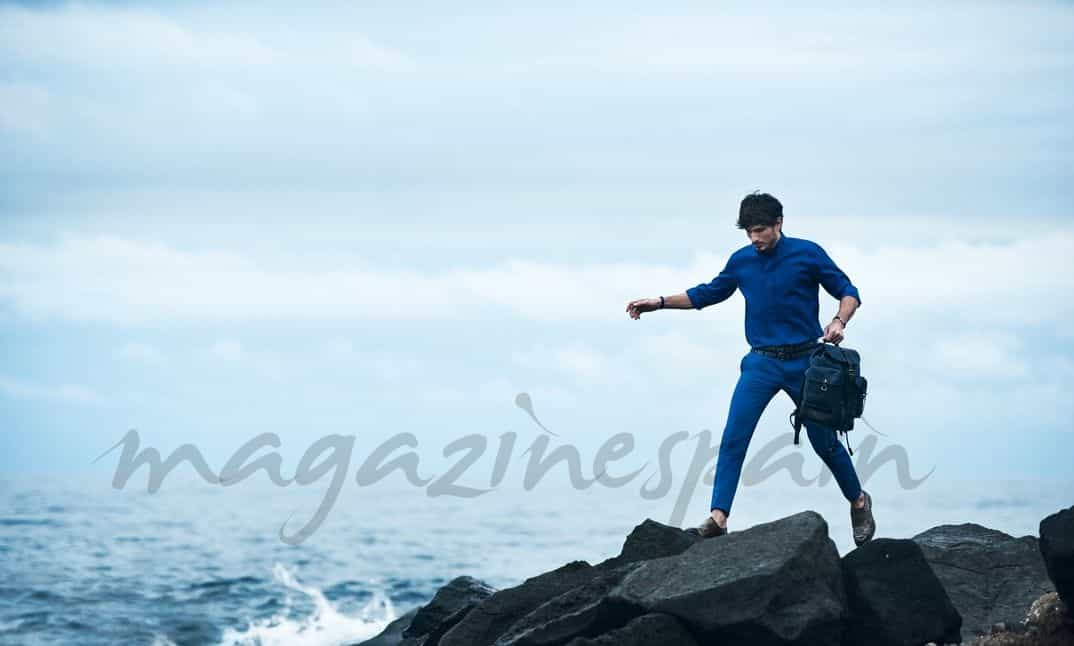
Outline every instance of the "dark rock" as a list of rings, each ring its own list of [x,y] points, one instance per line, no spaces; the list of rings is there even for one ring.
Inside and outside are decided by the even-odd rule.
[[[495,646],[559,646],[576,637],[594,636],[621,626],[640,613],[636,607],[616,602],[607,598],[607,594],[624,576],[638,567],[638,563],[629,563],[615,568],[602,570],[592,579],[544,603],[515,623],[495,642]]]
[[[477,605],[457,624],[446,632],[438,643],[442,646],[489,646],[518,620],[531,612],[543,603],[593,579],[600,571],[584,561],[573,561],[553,570],[528,579],[517,586],[498,591]]]
[[[454,579],[439,589],[429,603],[413,609],[390,623],[382,632],[372,639],[362,642],[357,646],[433,646],[444,632],[456,623],[476,605],[496,591],[483,582],[468,576],[461,576]]]
[[[555,570],[527,580],[518,586],[498,592],[482,603],[456,627],[444,634],[440,643],[444,646],[484,646],[495,642],[502,637],[505,643],[531,644],[560,643],[574,636],[596,634],[606,629],[621,625],[638,613],[634,607],[604,598],[606,594],[631,568],[629,564],[680,553],[700,540],[680,530],[646,518],[628,535],[619,555],[592,566],[584,561],[575,561]]]
[[[639,606],[647,611],[670,614],[685,624],[698,641],[759,646],[792,644],[804,646],[836,646],[841,640],[844,601],[839,556],[823,517],[810,511],[721,537],[700,541],[678,555],[645,561],[608,595],[610,599]]]
[[[442,635],[461,620],[470,610],[493,594],[495,589],[480,581],[468,576],[459,576],[439,589],[429,603],[421,607],[408,627],[403,631],[400,646],[430,646],[437,643]]]
[[[619,555],[602,562],[597,567],[608,566],[613,567],[618,565],[679,554],[702,539],[698,536],[691,535],[678,528],[666,525],[648,518],[633,529],[626,539]]]
[[[389,623],[383,631],[373,638],[358,643],[352,646],[398,646],[402,639],[402,633],[410,623],[419,610],[419,608],[414,608]]]
[[[848,612],[845,644],[856,646],[914,646],[928,642],[947,643],[960,641],[961,617],[923,555],[921,548],[911,539],[876,539],[845,555],[842,565]]]
[[[961,634],[963,641],[969,641],[976,636],[989,634],[993,624],[1002,622],[1011,625],[1019,623],[1034,600],[1054,589],[1048,578],[1036,539],[1030,536],[1015,538],[1002,532],[973,524],[937,526],[913,537],[963,620]]]
[[[692,636],[683,623],[670,615],[659,613],[648,613],[632,620],[624,626],[594,638],[577,638],[569,642],[566,646],[698,646],[698,642]]]
[[[1074,577],[1074,506],[1051,515],[1042,520],[1039,527],[1040,541],[1039,547],[1045,563],[1047,573],[1068,610],[1070,614],[1074,615]]]

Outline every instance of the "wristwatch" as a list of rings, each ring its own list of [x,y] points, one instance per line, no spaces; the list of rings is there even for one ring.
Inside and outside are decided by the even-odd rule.
[[[839,320],[845,329],[847,325],[847,323],[837,315],[833,317],[833,321],[835,320]]]

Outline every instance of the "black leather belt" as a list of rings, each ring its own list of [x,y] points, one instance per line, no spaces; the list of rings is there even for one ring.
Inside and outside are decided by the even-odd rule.
[[[810,341],[792,345],[768,346],[752,348],[751,351],[761,354],[768,357],[780,360],[793,360],[811,354],[820,344],[815,341]]]

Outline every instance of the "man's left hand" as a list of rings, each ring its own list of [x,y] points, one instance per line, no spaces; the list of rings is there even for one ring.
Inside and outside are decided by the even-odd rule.
[[[839,319],[833,319],[825,328],[823,340],[829,342],[836,344],[840,343],[844,338],[843,325]]]

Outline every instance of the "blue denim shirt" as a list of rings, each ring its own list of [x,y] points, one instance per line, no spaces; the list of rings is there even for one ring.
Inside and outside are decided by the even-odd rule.
[[[818,244],[811,241],[782,235],[777,244],[768,251],[759,252],[750,244],[733,253],[723,270],[710,283],[703,283],[686,290],[692,306],[699,309],[727,300],[737,289],[742,291],[746,303],[745,322],[746,338],[751,347],[793,344],[819,339],[824,333],[819,323],[819,284],[835,299],[853,296],[861,303],[858,290]]]

